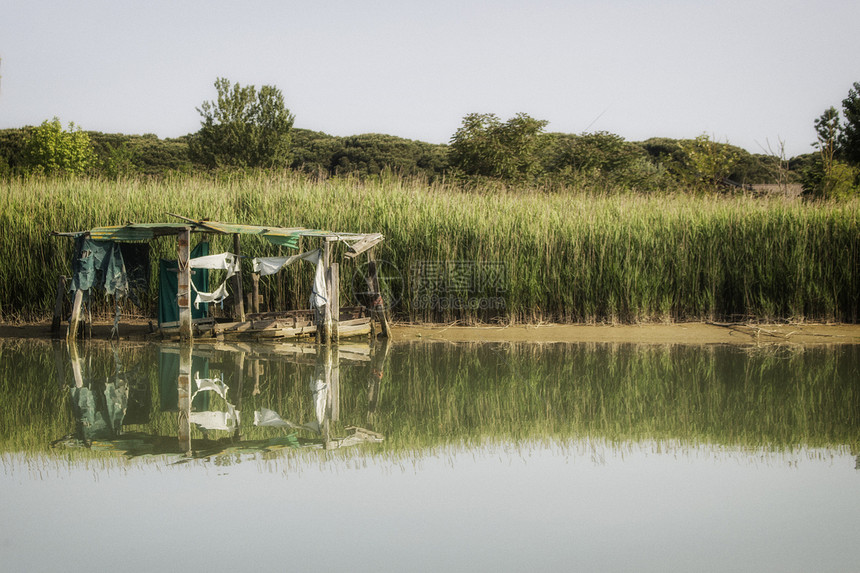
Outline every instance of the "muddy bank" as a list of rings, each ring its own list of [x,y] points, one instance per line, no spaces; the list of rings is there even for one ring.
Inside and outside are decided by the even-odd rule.
[[[451,325],[394,325],[392,337],[394,341],[502,342],[621,342],[667,344],[725,344],[786,343],[815,344],[860,344],[860,325],[831,324],[723,324],[692,322],[686,323],[629,325],[533,325],[468,327]],[[31,324],[0,324],[0,338],[51,338],[50,322]],[[139,320],[120,324],[120,339],[139,340],[149,337],[152,332],[149,321]],[[93,325],[93,338],[105,340],[109,337],[113,323],[104,322]]]
[[[830,324],[721,324],[692,322],[686,323],[631,325],[555,325],[494,327],[420,326],[398,326],[395,330],[395,340],[441,340],[455,342],[483,341],[508,342],[526,341],[543,342],[597,342],[673,344],[715,344],[796,343],[805,344],[840,343],[855,344],[860,343],[860,325]]]

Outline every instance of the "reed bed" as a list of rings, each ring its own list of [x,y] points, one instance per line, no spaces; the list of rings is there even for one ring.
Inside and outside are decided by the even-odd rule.
[[[71,240],[50,235],[50,231],[75,231],[103,225],[170,220],[166,212],[222,221],[384,233],[386,238],[377,256],[401,274],[402,282],[392,281],[395,318],[406,321],[597,322],[675,321],[708,319],[825,320],[856,322],[860,312],[860,201],[820,203],[734,196],[591,194],[585,191],[547,193],[540,190],[467,190],[389,176],[366,182],[350,179],[314,181],[287,173],[211,178],[111,181],[96,179],[16,179],[0,182],[0,221],[3,231],[0,253],[0,320],[45,319],[52,310],[58,275],[70,273]],[[306,307],[309,268],[289,276],[262,280],[263,297],[271,304]],[[493,281],[469,280],[452,289],[454,263],[465,269],[495,268]],[[243,255],[277,254],[277,247],[245,240]],[[154,243],[155,256],[175,258],[175,242],[164,238]],[[426,278],[418,275],[428,268],[437,269],[433,303],[428,304]],[[349,268],[342,269],[342,300],[351,300]],[[144,299],[143,314],[154,314],[155,293]],[[229,248],[226,239],[212,248]],[[105,301],[101,309],[109,314],[110,303]]]

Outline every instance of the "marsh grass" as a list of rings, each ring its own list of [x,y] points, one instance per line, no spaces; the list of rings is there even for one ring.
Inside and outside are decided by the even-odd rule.
[[[389,176],[363,182],[351,179],[312,180],[291,175],[260,174],[210,179],[199,178],[111,181],[95,179],[17,179],[0,182],[0,229],[0,320],[33,319],[50,316],[58,275],[70,273],[71,239],[50,236],[51,231],[77,231],[103,225],[170,220],[166,212],[222,221],[385,233],[378,256],[399,268],[407,286],[394,312],[397,319],[410,321],[625,322],[731,318],[856,321],[860,315],[860,199],[841,203],[817,203],[736,196],[593,194],[584,191],[547,193],[541,190],[462,189]],[[422,264],[454,261],[504,263],[504,282],[457,293],[465,304],[439,308],[418,304],[411,272]],[[263,298],[273,304],[306,307],[310,268],[261,280]],[[277,254],[278,248],[249,239],[242,242],[244,255]],[[154,257],[175,258],[175,242],[165,238],[153,242]],[[502,311],[480,310],[467,303],[500,296],[505,304]],[[145,298],[142,315],[154,314],[155,293]],[[214,251],[229,249],[226,238],[215,238]],[[350,300],[349,280],[342,280],[342,300]],[[354,268],[345,266],[340,275],[349,279]],[[107,300],[96,308],[109,315]]]

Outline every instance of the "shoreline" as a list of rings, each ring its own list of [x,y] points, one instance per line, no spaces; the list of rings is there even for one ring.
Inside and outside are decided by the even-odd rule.
[[[392,342],[414,342],[427,341],[461,343],[499,342],[581,343],[708,344],[839,344],[860,344],[860,324],[833,324],[819,323],[777,324],[682,322],[614,325],[588,324],[557,324],[494,326],[490,325],[466,326],[439,324],[392,324]],[[52,339],[50,322],[16,324],[0,323],[0,339]],[[120,339],[132,341],[147,340],[150,328],[148,320],[136,320],[120,323]],[[112,322],[96,322],[93,326],[93,340],[108,340]]]

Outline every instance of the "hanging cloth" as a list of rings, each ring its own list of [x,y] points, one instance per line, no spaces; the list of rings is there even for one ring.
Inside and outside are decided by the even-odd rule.
[[[204,256],[190,259],[188,264],[192,268],[218,270],[227,270],[227,275],[221,285],[211,293],[198,291],[192,281],[191,285],[196,294],[194,304],[197,309],[200,303],[217,303],[222,301],[228,296],[227,289],[227,282],[238,270],[240,263],[240,258],[231,253],[226,252],[220,254]]]
[[[258,273],[262,276],[270,275],[277,272],[282,268],[291,264],[299,260],[304,260],[312,264],[316,265],[316,269],[309,303],[312,308],[322,309],[327,303],[327,292],[325,278],[325,269],[322,263],[322,249],[317,249],[288,257],[262,257],[253,259],[253,266],[254,272]]]
[[[316,264],[321,252],[319,248],[306,252],[286,257],[259,257],[253,259],[253,269],[255,273],[259,273],[261,276],[265,276],[277,273],[280,269],[302,259],[306,260],[312,264]]]

